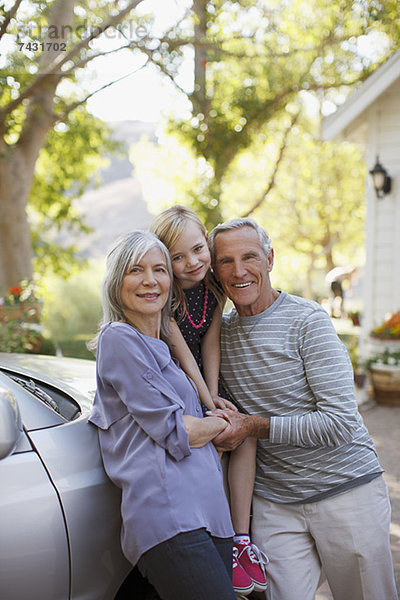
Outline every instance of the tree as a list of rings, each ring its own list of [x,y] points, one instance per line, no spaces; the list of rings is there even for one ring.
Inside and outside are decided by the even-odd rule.
[[[93,42],[105,31],[120,24],[143,0],[109,2],[102,0],[93,3],[70,0],[56,0],[46,3],[36,0],[25,3],[15,0],[7,9],[4,4],[0,11],[0,40],[11,42],[16,49],[8,53],[7,64],[0,77],[0,290],[9,287],[22,279],[32,277],[32,250],[31,224],[33,241],[38,242],[38,225],[48,225],[48,221],[57,221],[59,227],[63,221],[80,223],[71,203],[75,181],[80,179],[85,185],[95,151],[105,147],[106,128],[85,113],[83,107],[90,94],[78,94],[75,84],[79,74],[92,59],[105,53],[93,47]],[[47,145],[41,158],[42,166],[46,163],[52,165],[47,174],[47,198],[43,192],[43,179],[36,178],[29,209],[27,208],[38,158],[47,140]],[[75,180],[80,158],[75,156],[75,167],[69,169],[67,152],[71,155],[76,139],[82,141],[86,137],[88,146],[81,154],[81,171]],[[55,158],[60,160],[57,169],[48,153],[69,140]],[[138,38],[134,32],[134,39],[124,40],[123,47],[134,48]],[[42,238],[41,254],[45,256],[47,246]],[[65,92],[67,81],[73,91]],[[66,189],[70,192],[69,196],[63,195]]]
[[[365,215],[364,189],[366,170],[360,150],[352,143],[320,142],[318,123],[303,118],[291,131],[288,137],[285,158],[277,175],[276,185],[266,197],[264,190],[256,192],[260,202],[236,202],[246,185],[243,170],[240,177],[234,177],[227,188],[226,193],[234,194],[238,213],[244,216],[249,213],[266,227],[272,237],[278,260],[277,276],[281,278],[284,270],[286,278],[292,274],[291,284],[298,293],[313,299],[327,291],[317,282],[335,266],[351,263],[356,265],[363,260],[364,221]],[[320,278],[314,277],[317,272]]]
[[[35,228],[47,224],[54,212],[59,225],[63,220],[78,223],[71,201],[72,193],[62,194],[63,186],[59,186],[54,204],[52,198],[40,203],[31,194],[44,186],[38,182],[33,191],[32,184],[38,159],[50,131],[60,139],[72,126],[72,116],[83,115],[83,107],[90,93],[84,93],[80,75],[88,64],[98,56],[125,48],[139,55],[138,69],[151,62],[187,97],[191,107],[191,117],[172,120],[169,127],[195,158],[198,187],[191,190],[192,205],[209,226],[220,220],[226,211],[222,198],[225,183],[235,159],[268,132],[267,123],[281,115],[290,115],[288,130],[295,125],[296,113],[289,109],[302,93],[341,91],[349,89],[368,75],[398,44],[399,19],[394,2],[382,3],[363,0],[295,0],[285,3],[275,0],[197,0],[186,10],[183,2],[180,17],[162,32],[153,30],[152,15],[137,15],[137,9],[143,0],[95,0],[53,0],[45,4],[40,0],[9,0],[1,10],[0,39],[12,39],[17,50],[9,53],[7,67],[0,76],[0,289],[32,274],[32,249],[31,226],[34,242],[42,241],[41,255],[49,256],[42,232]],[[116,49],[100,51],[94,44],[103,32],[119,25],[129,15],[137,27],[120,33],[124,42]],[[383,33],[388,41],[385,51],[372,59],[360,57],[357,42],[360,37],[373,34],[376,30]],[[193,87],[188,90],[180,86],[181,67],[191,52],[193,59]],[[57,177],[45,188],[52,191]],[[276,154],[282,157],[285,146]],[[98,128],[101,141],[105,137]]]
[[[355,148],[320,143],[315,129],[318,125],[319,109],[314,109],[316,121],[313,132],[305,118],[311,102],[328,107],[340,102],[399,46],[400,19],[393,3],[327,1],[323,0],[280,2],[258,0],[237,2],[198,0],[193,3],[193,14],[180,27],[186,27],[186,37],[193,35],[193,89],[183,91],[191,102],[191,113],[183,119],[170,119],[168,132],[178,143],[164,137],[158,150],[151,150],[149,143],[132,152],[135,166],[145,179],[145,189],[151,186],[151,210],[159,210],[174,201],[189,205],[202,217],[208,228],[229,217],[253,215],[282,234],[274,237],[287,255],[301,262],[306,274],[305,282],[300,282],[298,275],[292,280],[305,295],[313,295],[313,274],[316,270],[327,271],[347,256],[354,257],[355,248],[362,246],[364,203],[363,185],[365,169]],[[157,201],[157,189],[149,181],[155,172],[157,179],[166,178],[169,192]],[[168,55],[160,67],[175,82],[174,75],[168,71]],[[369,53],[362,52],[362,43],[369,42]],[[184,39],[182,28],[176,35],[177,39]]]
[[[220,201],[224,218],[253,216],[270,233],[278,259],[274,274],[277,285],[309,297],[316,297],[324,293],[324,286],[319,283],[324,275],[337,264],[362,263],[365,207],[364,196],[365,168],[360,151],[355,145],[319,141],[319,117],[310,118],[291,107],[297,118],[296,123],[290,114],[278,116],[270,121],[250,147],[237,154],[224,178]],[[131,149],[131,157],[151,211],[155,213],[176,202],[187,204],[197,202],[196,191],[206,188],[208,179],[213,173],[204,159],[196,159],[193,153],[170,136],[161,139],[157,147],[145,140]]]
[[[164,42],[165,54],[161,49],[157,65],[177,85],[178,62],[183,59],[184,53],[176,54],[172,64],[169,50],[173,43],[180,48],[193,37],[193,89],[183,91],[191,102],[191,115],[170,120],[169,130],[200,164],[199,169],[209,173],[196,190],[192,189],[191,204],[209,227],[220,221],[230,209],[223,201],[223,190],[236,157],[257,142],[260,135],[268,136],[267,124],[280,115],[290,116],[289,129],[294,125],[300,100],[315,93],[326,95],[326,100],[331,101],[346,94],[367,77],[399,44],[397,33],[400,21],[393,4],[361,1],[349,2],[338,0],[295,0],[284,3],[277,0],[244,0],[237,2],[222,0],[194,0],[191,14],[173,31],[173,39]],[[372,40],[381,36],[385,42],[373,57],[362,56],[358,42],[367,36]],[[265,185],[270,191],[274,186],[265,181]],[[281,156],[285,143],[276,156]]]

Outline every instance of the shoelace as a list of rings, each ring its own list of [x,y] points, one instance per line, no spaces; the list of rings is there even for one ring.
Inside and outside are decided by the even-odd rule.
[[[254,544],[246,545],[240,553],[238,557],[246,551],[252,563],[256,563],[260,565],[260,566],[264,571],[264,567],[269,563],[269,558]],[[235,549],[237,553],[238,552],[237,548],[234,548],[234,555],[235,553]]]
[[[238,560],[238,550],[235,546],[233,549],[233,568],[234,568],[239,565]]]

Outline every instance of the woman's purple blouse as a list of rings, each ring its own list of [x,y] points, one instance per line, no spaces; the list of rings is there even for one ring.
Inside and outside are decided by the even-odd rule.
[[[204,528],[216,537],[231,537],[233,533],[228,505],[223,487],[221,465],[212,442],[199,449],[191,449],[182,416],[187,414],[202,418],[200,404],[194,388],[182,370],[173,362],[167,345],[161,340],[143,335],[129,325],[121,323],[110,323],[104,326],[100,334],[97,355],[97,389],[90,421],[97,426],[104,467],[111,480],[122,489],[122,547],[127,558],[134,566],[145,551],[181,532]]]

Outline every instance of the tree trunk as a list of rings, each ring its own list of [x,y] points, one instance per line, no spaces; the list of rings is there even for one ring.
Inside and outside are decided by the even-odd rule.
[[[37,87],[30,98],[23,127],[18,141],[13,145],[8,145],[1,137],[0,144],[0,294],[23,279],[31,279],[33,272],[33,254],[29,224],[26,209],[34,176],[36,162],[49,130],[56,120],[53,110],[53,102],[59,79],[56,69],[52,69],[50,74]],[[49,23],[61,31],[62,27],[72,23],[75,0],[56,0],[53,5]],[[40,65],[43,72],[49,73],[48,68],[58,53],[54,52],[46,52],[41,55]]]
[[[11,287],[18,284],[23,278],[32,278],[32,250],[30,233],[26,211],[26,204],[33,175],[27,171],[24,158],[16,148],[9,148],[1,142],[0,161],[0,295],[2,295]]]
[[[206,83],[206,62],[207,58],[205,49],[201,42],[205,42],[207,34],[207,13],[206,9],[208,0],[194,0],[193,5],[193,9],[196,15],[196,22],[194,28],[195,38],[201,44],[196,44],[194,49],[195,53],[194,60],[194,91],[192,95],[193,111],[195,115],[202,113],[206,118],[207,114]]]

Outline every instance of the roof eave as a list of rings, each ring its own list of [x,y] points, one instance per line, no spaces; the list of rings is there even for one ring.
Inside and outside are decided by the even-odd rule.
[[[400,75],[400,51],[398,51],[382,65],[367,79],[364,82],[359,89],[354,92],[345,103],[336,110],[337,111],[324,119],[322,125],[322,140],[329,140],[341,137],[342,132],[347,128],[384,92]]]

